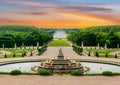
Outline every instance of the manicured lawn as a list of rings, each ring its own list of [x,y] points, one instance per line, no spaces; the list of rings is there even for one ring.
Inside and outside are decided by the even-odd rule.
[[[15,57],[22,57],[22,53],[26,52],[26,54],[34,50],[32,49],[6,49],[3,51],[10,52],[10,54],[7,54],[7,58],[12,58],[13,56],[14,53],[15,55]]]
[[[51,42],[49,46],[70,46],[70,44],[64,40],[55,40]]]
[[[102,50],[96,49],[89,49],[86,51],[93,53],[95,56],[95,52],[98,52],[100,57],[107,57],[105,56],[107,52],[108,56],[108,58],[114,58],[116,56],[114,55],[109,54],[112,52],[119,51],[116,49],[100,49]]]

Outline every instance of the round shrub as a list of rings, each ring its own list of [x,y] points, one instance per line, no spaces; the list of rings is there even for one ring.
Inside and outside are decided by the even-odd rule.
[[[106,76],[113,76],[114,74],[110,71],[104,71],[102,74]]]
[[[42,75],[52,75],[52,73],[46,70],[42,70],[37,72],[39,73],[37,74]]]
[[[12,75],[19,75],[23,73],[19,70],[13,70],[9,73]]]
[[[71,75],[78,76],[82,76],[84,74],[82,72],[78,71],[73,71],[72,70]]]

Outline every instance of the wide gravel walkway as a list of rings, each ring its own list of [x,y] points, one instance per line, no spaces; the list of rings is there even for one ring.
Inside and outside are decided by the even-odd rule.
[[[0,85],[120,85],[120,76],[107,77],[105,76],[84,76],[80,77],[79,75],[79,77],[68,75],[61,75],[47,76],[31,75],[22,75],[18,76],[4,75],[0,75]]]

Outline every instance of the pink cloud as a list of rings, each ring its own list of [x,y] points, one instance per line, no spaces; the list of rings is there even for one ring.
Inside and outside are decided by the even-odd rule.
[[[44,12],[17,12],[17,14],[21,14],[32,15],[45,15],[49,13]]]

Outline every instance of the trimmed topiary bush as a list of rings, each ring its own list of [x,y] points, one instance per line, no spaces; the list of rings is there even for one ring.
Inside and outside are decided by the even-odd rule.
[[[44,76],[48,75],[52,75],[52,73],[46,70],[45,70],[38,71],[38,74],[41,75],[46,75]]]
[[[108,53],[106,53],[105,57],[107,58],[108,57]]]
[[[84,74],[82,72],[78,71],[73,71],[72,70],[71,75],[76,76],[82,76]]]
[[[5,53],[4,57],[7,58],[7,54]]]
[[[14,52],[13,56],[15,59],[16,56]]]
[[[22,57],[24,57],[24,53],[22,53]]]
[[[26,56],[26,51],[24,51],[24,56]]]
[[[95,54],[96,57],[99,57],[99,53],[97,51]]]
[[[9,73],[12,75],[21,75],[23,73],[19,70],[13,70]]]
[[[30,56],[33,56],[33,53],[31,52]]]
[[[89,51],[88,56],[91,56],[91,52],[90,53]]]
[[[110,71],[104,71],[102,74],[106,76],[114,76],[114,74]]]
[[[115,54],[115,58],[118,58],[117,54]]]

